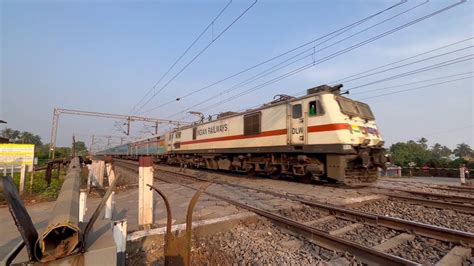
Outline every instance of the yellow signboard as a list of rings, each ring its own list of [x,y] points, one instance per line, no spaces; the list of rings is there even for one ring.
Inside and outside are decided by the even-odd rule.
[[[34,158],[34,144],[0,144],[0,165],[10,165],[12,164],[19,165],[23,164],[28,165],[32,165]]]

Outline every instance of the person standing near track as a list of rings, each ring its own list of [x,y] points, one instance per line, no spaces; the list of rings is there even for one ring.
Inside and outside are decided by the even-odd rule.
[[[461,181],[461,185],[464,185],[465,184],[465,180],[466,168],[464,165],[465,164],[461,164],[459,168],[460,179]]]

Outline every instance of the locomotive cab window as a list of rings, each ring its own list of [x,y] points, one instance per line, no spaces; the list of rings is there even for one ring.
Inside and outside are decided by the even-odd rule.
[[[193,129],[192,139],[195,140],[196,140],[197,134],[197,129],[195,126]]]
[[[358,116],[359,114],[358,109],[357,109],[355,104],[354,101],[351,100],[347,98],[340,96],[339,95],[336,99],[339,105],[342,112],[343,113],[349,116]]]
[[[309,102],[309,116],[316,116],[325,114],[323,109],[320,101],[318,99],[317,101],[313,101]]]
[[[302,116],[302,106],[301,104],[297,104],[292,106],[292,118],[294,119],[301,118]]]
[[[244,135],[253,135],[261,133],[261,113],[255,113],[253,114],[249,114],[244,116]]]

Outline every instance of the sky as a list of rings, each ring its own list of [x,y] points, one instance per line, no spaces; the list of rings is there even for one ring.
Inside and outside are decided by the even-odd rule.
[[[460,41],[465,41],[378,70],[383,72],[343,83],[345,89],[354,88],[349,97],[367,102],[375,114],[378,125],[387,144],[426,137],[431,145],[437,142],[452,148],[462,141],[474,147],[473,92],[474,85],[472,77],[474,69],[472,58],[474,30],[474,4],[470,1],[340,55],[321,62],[306,70],[260,88],[256,87],[299,67],[332,55],[445,7],[458,1],[408,1],[336,36],[328,37],[285,56],[177,101],[173,100],[301,45],[394,5],[400,1],[351,0],[287,1],[258,1],[252,6],[253,0],[233,0],[183,58],[158,85],[154,85],[176,60],[230,1],[108,1],[104,0],[24,1],[0,0],[1,33],[0,66],[0,119],[8,122],[7,127],[39,134],[46,144],[50,141],[53,108],[60,108],[123,114],[131,114],[135,105],[151,90],[145,98],[147,105],[133,113],[141,116],[192,121],[186,110],[197,103],[209,99],[204,104],[191,108],[207,115],[244,109],[271,101],[275,94],[293,95],[322,84],[329,84],[355,74]],[[117,120],[66,115],[60,115],[57,146],[70,146],[72,135],[90,145],[92,135],[124,136],[116,126]],[[305,58],[242,86],[241,83],[306,49]],[[405,76],[407,72],[453,60],[464,57],[465,61]],[[154,130],[136,121],[132,125],[131,136],[142,137]],[[209,44],[206,49],[174,79],[169,80]],[[227,101],[228,98],[253,88],[259,89]],[[106,144],[106,138],[96,138],[97,146]],[[120,138],[111,138],[110,145],[117,144]],[[167,130],[169,126],[161,125],[160,132]],[[234,20],[251,6],[233,25]],[[398,75],[402,77],[380,81]],[[417,63],[412,62],[435,56]],[[153,108],[169,102],[160,108]]]

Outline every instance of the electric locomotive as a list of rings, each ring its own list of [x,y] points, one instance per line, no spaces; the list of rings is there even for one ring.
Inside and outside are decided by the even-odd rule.
[[[376,125],[374,115],[368,105],[341,95],[342,85],[333,86],[324,85],[307,90],[307,95],[298,98],[281,94],[273,101],[257,108],[239,112],[230,112],[222,113],[215,119],[207,121],[202,120],[189,125],[177,128],[159,137],[140,141],[153,146],[152,152],[132,148],[141,142],[128,144],[128,156],[155,155],[161,162],[189,167],[244,172],[250,175],[262,174],[275,178],[285,174],[304,181],[317,180],[338,181],[350,186],[362,186],[375,182],[378,175],[378,168],[385,168],[384,142]],[[104,150],[103,154],[115,155]]]

